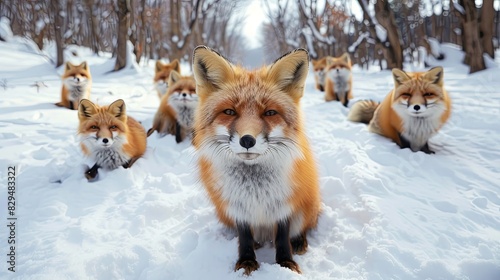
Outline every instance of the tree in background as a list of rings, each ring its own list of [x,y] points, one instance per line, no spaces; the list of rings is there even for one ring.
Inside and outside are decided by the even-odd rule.
[[[462,20],[463,42],[462,48],[465,52],[464,63],[470,66],[469,72],[472,73],[485,69],[485,64],[483,56],[483,49],[479,35],[479,30],[478,14],[474,0],[459,0],[458,3],[454,3],[454,6],[456,13]]]
[[[45,42],[55,41],[58,51],[56,64],[62,63],[62,51],[64,47],[73,44],[90,48],[94,53],[111,52],[117,59],[115,69],[121,69],[125,64],[127,39],[132,42],[137,63],[143,58],[146,63],[149,59],[169,59],[180,58],[188,61],[195,46],[202,44],[207,44],[229,56],[237,55],[243,47],[244,39],[241,32],[241,24],[236,24],[235,14],[245,1],[241,0],[96,0],[37,0],[0,0],[0,17],[4,16],[10,19],[13,34],[30,38],[43,50]]]
[[[51,3],[52,19],[52,25],[54,29],[54,34],[56,45],[56,67],[61,66],[64,62],[63,51],[63,47],[64,49],[62,38],[63,22],[63,18],[61,5],[61,1],[55,0],[51,0],[50,5]]]
[[[494,0],[484,0],[481,9],[481,15],[479,19],[480,23],[480,38],[483,49],[483,51],[487,54],[492,58],[494,58],[494,49],[493,40],[494,28],[492,28],[494,25],[495,15],[494,4]]]
[[[384,68],[402,67],[402,63],[422,63],[424,57],[431,55],[438,59],[444,56],[439,50],[439,43],[452,43],[461,46],[467,55],[464,62],[471,66],[471,72],[484,68],[481,58],[483,53],[493,57],[500,35],[500,11],[496,10],[500,5],[500,0],[386,0],[263,0],[263,5],[268,15],[268,20],[262,27],[266,55],[274,58],[282,53],[298,47],[307,48],[313,58],[329,55],[338,56],[347,51],[351,54],[352,61],[364,67],[377,64]],[[244,47],[244,40],[240,22],[236,17],[237,11],[249,1],[238,0],[60,0],[0,0],[0,15],[10,19],[13,34],[31,38],[41,50],[47,43],[56,41],[59,51],[71,44],[88,47],[95,53],[110,52],[118,58],[119,48],[126,49],[123,39],[131,40],[138,63],[141,59],[147,63],[149,59],[175,59],[190,60],[193,48],[200,44],[206,44],[230,57],[236,57]],[[128,3],[129,27],[120,29],[120,13],[115,12],[120,3]],[[362,5],[363,15],[353,14],[353,5]]]
[[[114,71],[122,70],[126,65],[127,61],[127,47],[128,33],[130,22],[130,0],[117,0],[117,8],[116,10],[118,22],[118,37],[116,49],[116,61]]]

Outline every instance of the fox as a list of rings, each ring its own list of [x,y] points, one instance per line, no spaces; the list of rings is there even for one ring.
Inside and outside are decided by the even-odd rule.
[[[368,124],[369,131],[376,133],[391,139],[402,148],[409,148],[414,152],[421,151],[428,154],[435,153],[429,148],[428,141],[449,119],[451,112],[451,100],[448,93],[444,87],[444,68],[437,66],[425,72],[408,72],[395,68],[392,71],[394,82],[394,87],[381,103],[368,100],[356,102],[352,107],[348,115],[348,120],[355,122],[362,122]]]
[[[317,225],[320,205],[319,178],[315,160],[305,132],[300,103],[309,66],[309,55],[305,49],[298,49],[284,55],[272,64],[252,71],[234,65],[217,52],[205,46],[199,46],[194,50],[193,67],[199,103],[195,113],[193,145],[198,155],[197,164],[200,180],[216,210],[216,214],[221,223],[237,232],[239,257],[234,267],[235,272],[242,269],[244,274],[249,275],[260,267],[255,254],[257,248],[270,240],[276,248],[276,263],[300,274],[300,267],[293,259],[292,254],[305,254],[308,246],[306,234]]]
[[[65,107],[72,110],[77,110],[78,103],[83,99],[89,99],[91,90],[92,80],[90,70],[86,61],[78,65],[74,65],[70,62],[66,62],[65,67],[65,71],[62,76],[62,80],[61,101],[54,105],[61,107]]]
[[[194,112],[198,103],[198,97],[196,94],[196,84],[193,76],[181,76],[177,71],[173,70],[170,74],[168,84],[170,85],[167,93],[161,98],[160,105],[154,118],[152,128],[149,129],[147,135],[148,137],[155,131],[161,134],[174,134],[177,143],[182,142],[185,138],[191,136],[194,119]]]
[[[323,58],[316,60],[313,59],[311,60],[313,67],[315,82],[315,86],[319,91],[324,92],[325,88],[325,76],[326,72],[325,71],[326,65],[326,61],[327,57],[323,57]]]
[[[344,53],[341,57],[326,57],[325,78],[325,101],[327,102],[335,100],[341,102],[343,106],[347,107],[349,100],[353,99],[352,92],[352,72],[351,74],[352,67],[350,57],[348,53]]]
[[[131,117],[126,115],[126,107],[124,101],[121,99],[116,100],[108,106],[99,106],[87,99],[83,99],[79,104],[78,111],[79,122],[78,133],[80,136],[80,146],[84,155],[92,159],[96,163],[91,168],[85,171],[85,177],[90,181],[96,180],[99,168],[103,168],[111,170],[115,169],[121,166],[125,168],[130,168],[139,158],[143,156],[146,150],[146,134],[142,125],[137,121]]]
[[[171,71],[176,71],[181,74],[180,64],[178,60],[174,59],[171,63],[162,63],[159,59],[156,63],[155,68],[155,74],[153,82],[159,98],[161,99],[163,95],[165,95],[168,91],[168,82]]]

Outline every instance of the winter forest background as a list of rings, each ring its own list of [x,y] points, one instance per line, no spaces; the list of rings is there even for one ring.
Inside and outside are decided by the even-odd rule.
[[[307,47],[312,58],[318,58],[328,55],[338,56],[345,52],[349,52],[354,63],[366,68],[372,63],[378,63],[382,69],[402,68],[403,62],[424,63],[427,54],[441,59],[445,54],[440,52],[437,43],[451,43],[461,46],[465,54],[464,63],[470,66],[470,73],[485,69],[484,53],[493,58],[500,34],[500,0],[475,1],[471,0],[394,0],[390,1],[364,0],[263,0],[259,2],[267,17],[261,28],[261,41],[266,62],[271,61],[285,52],[300,47]],[[125,67],[127,39],[133,44],[136,60],[181,59],[188,62],[194,47],[203,44],[215,49],[233,60],[243,60],[247,50],[248,39],[243,30],[244,23],[249,20],[243,12],[252,1],[237,0],[108,0],[0,0],[0,16],[9,20],[14,34],[32,39],[41,50],[48,41],[55,41],[57,46],[57,60],[53,63],[59,67],[63,62],[63,49],[70,44],[87,47],[97,54],[111,51],[116,58],[115,70]]]

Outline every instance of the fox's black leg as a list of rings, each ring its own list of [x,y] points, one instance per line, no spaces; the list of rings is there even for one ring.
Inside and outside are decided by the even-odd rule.
[[[400,134],[399,135],[401,146],[402,149],[406,148],[410,148],[411,150],[411,145],[409,141]]]
[[[300,255],[304,254],[307,250],[308,244],[306,234],[305,232],[298,236],[291,239],[292,252],[295,254],[299,254]]]
[[[421,149],[421,151],[427,154],[434,154],[435,152],[431,150],[430,149],[428,145],[428,143],[426,143]]]
[[[69,101],[69,109],[74,110],[75,109],[74,106],[73,102],[71,101]]]
[[[323,85],[319,85],[319,90],[323,92],[324,90],[324,86]]]
[[[288,268],[298,273],[301,273],[300,269],[297,263],[293,260],[292,253],[292,248],[289,236],[290,223],[288,219],[278,223],[277,231],[275,240],[276,254],[276,261],[280,266]]]
[[[239,258],[235,266],[235,271],[239,270],[239,269],[243,268],[246,275],[250,275],[251,273],[259,268],[259,264],[256,260],[256,256],[254,250],[254,242],[251,230],[249,225],[245,223],[238,223],[237,226],[238,235],[239,243]]]
[[[348,97],[348,93],[346,91],[344,94],[344,102],[343,103],[344,107],[347,107],[349,101],[347,97]]]
[[[131,167],[139,158],[140,157],[135,157],[133,158],[132,158],[127,162],[124,164],[123,163],[123,168],[125,168],[126,169]]]
[[[85,173],[85,177],[89,180],[87,181],[91,181],[95,180],[98,174],[98,168],[100,168],[100,166],[96,163],[94,166],[87,171]]]
[[[180,124],[176,121],[175,132],[175,138],[177,143],[183,142],[182,141],[181,128]]]

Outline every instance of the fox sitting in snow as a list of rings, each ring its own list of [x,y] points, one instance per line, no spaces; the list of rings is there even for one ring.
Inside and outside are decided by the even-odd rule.
[[[422,151],[429,154],[434,152],[429,149],[428,140],[433,135],[444,125],[451,115],[451,100],[443,84],[443,67],[435,67],[426,72],[405,72],[399,69],[392,69],[395,86],[380,104],[367,100],[358,102],[354,104],[348,116],[350,121],[368,123],[370,131],[390,138],[402,148],[410,148],[413,152]]]
[[[62,77],[63,84],[61,94],[61,101],[55,104],[60,107],[65,107],[69,109],[76,110],[80,100],[90,98],[90,93],[92,80],[89,68],[87,62],[84,62],[79,65],[74,65],[69,62],[65,63],[65,71]]]
[[[330,101],[334,100],[339,101],[346,107],[347,107],[349,100],[352,99],[352,84],[351,61],[349,56],[346,52],[343,55],[337,58],[335,57],[327,57],[325,71],[326,75],[325,82],[325,101]]]
[[[325,77],[326,71],[325,73],[326,61],[327,57],[323,57],[323,58],[316,60],[312,59],[311,61],[313,65],[314,76],[315,80],[315,86],[317,90],[324,91],[325,89]]]
[[[147,136],[149,136],[155,131],[161,134],[171,134],[175,135],[177,144],[181,142],[188,136],[191,136],[193,123],[194,113],[198,103],[198,97],[196,94],[196,85],[193,76],[181,76],[177,71],[173,70],[170,74],[168,84],[170,85],[167,93],[161,99],[159,108],[154,118],[152,128],[148,130]]]
[[[325,91],[325,82],[326,70],[325,72],[326,65],[326,61],[327,57],[326,56],[322,58],[317,60],[311,59],[312,65],[313,63],[314,78],[316,89],[320,91]]]
[[[97,178],[99,168],[115,169],[121,166],[128,168],[132,166],[136,160],[144,154],[146,149],[146,134],[144,128],[134,119],[126,116],[126,109],[124,101],[120,99],[107,106],[101,107],[84,98],[80,103],[78,108],[79,124],[78,132],[81,137],[81,147],[83,154],[91,158],[97,163],[85,173],[86,178],[91,181]]]
[[[165,64],[158,60],[155,66],[155,72],[154,81],[155,88],[160,99],[168,92],[168,82],[171,71],[181,72],[179,60],[175,59],[170,63]]]
[[[298,49],[283,56],[271,65],[255,71],[248,71],[232,64],[216,52],[203,45],[194,50],[193,67],[200,104],[196,110],[193,143],[199,154],[198,165],[201,180],[215,208],[219,220],[228,227],[236,229],[239,241],[239,256],[234,270],[243,269],[246,275],[259,268],[254,250],[257,245],[270,240],[276,247],[276,261],[279,265],[300,273],[299,265],[293,260],[292,253],[301,254],[306,252],[308,245],[306,237],[307,232],[316,226],[320,209],[320,194],[316,164],[305,133],[299,101],[303,95],[305,81],[308,73],[309,58],[306,50]]]

